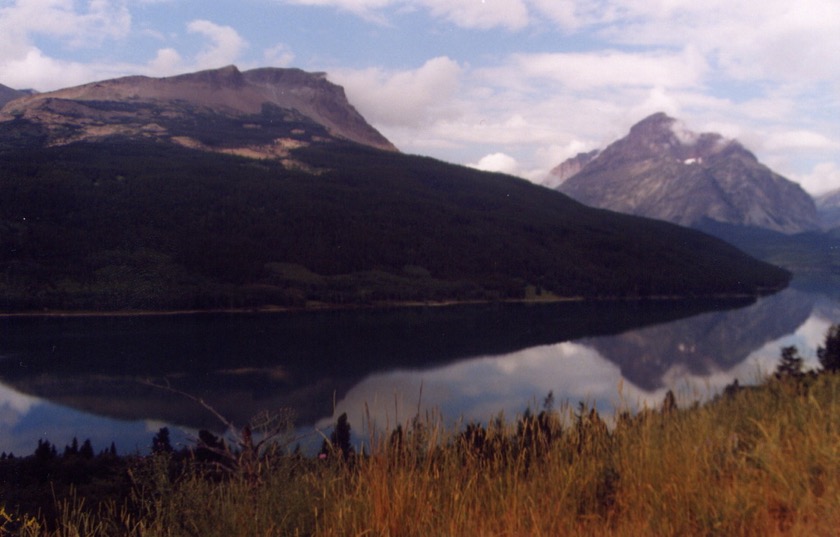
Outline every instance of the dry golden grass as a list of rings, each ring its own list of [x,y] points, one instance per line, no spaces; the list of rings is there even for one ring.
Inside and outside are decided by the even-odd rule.
[[[746,389],[701,406],[617,417],[609,430],[597,415],[585,409],[524,417],[514,423],[450,432],[430,420],[411,424],[402,431],[371,439],[370,453],[345,463],[337,458],[325,461],[286,456],[261,469],[259,480],[236,478],[214,482],[193,471],[172,479],[157,472],[139,491],[130,508],[111,506],[90,514],[80,504],[68,504],[55,532],[36,527],[27,535],[248,536],[299,535],[336,536],[663,536],[755,535],[832,536],[840,533],[840,375],[823,375],[800,383],[769,381],[758,389]]]

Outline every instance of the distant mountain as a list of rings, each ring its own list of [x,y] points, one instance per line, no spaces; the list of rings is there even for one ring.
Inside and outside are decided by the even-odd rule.
[[[831,229],[840,228],[840,189],[838,189],[815,197],[815,200],[821,225],[825,229]]]
[[[753,259],[711,236],[665,223],[588,208],[561,194],[509,176],[488,173],[400,153],[353,109],[340,89],[322,76],[293,69],[260,69],[243,73],[232,67],[161,79],[130,77],[17,99],[0,110],[0,310],[67,309],[196,309],[446,300],[492,300],[512,298],[687,296],[773,291],[787,284],[789,273]]]
[[[16,90],[1,84],[0,85],[0,107],[4,106],[8,102],[21,97],[32,94],[29,92]]]
[[[554,168],[549,172],[549,176],[543,183],[546,187],[554,188],[558,187],[569,178],[577,174],[588,164],[598,156],[601,150],[595,150],[588,152],[580,153],[573,157],[566,160]]]
[[[818,229],[818,222],[815,204],[809,195],[798,185],[775,173],[757,160],[755,156],[737,142],[713,133],[695,133],[687,130],[676,120],[662,113],[657,113],[634,125],[627,136],[613,143],[593,158],[584,157],[585,165],[557,188],[586,205],[665,220],[686,226],[694,226],[706,220],[771,230],[789,234]],[[574,170],[574,162],[566,168]]]
[[[240,129],[254,129],[250,136],[229,136],[225,131],[225,120],[235,123],[242,117],[274,114],[277,122],[311,121],[326,129],[327,135],[387,150],[396,150],[393,145],[365,121],[347,100],[342,88],[327,81],[324,73],[309,73],[296,69],[265,68],[241,72],[233,65],[225,68],[164,78],[134,76],[98,82],[56,91],[32,95],[9,104],[0,111],[0,122],[16,119],[27,120],[40,126],[47,145],[63,145],[79,141],[96,141],[116,136],[169,141],[188,147],[254,157],[274,157],[300,145],[306,134],[302,128],[282,138],[273,138],[274,133],[266,126],[239,122]],[[203,134],[195,130],[200,118],[214,116],[205,126],[208,130]]]

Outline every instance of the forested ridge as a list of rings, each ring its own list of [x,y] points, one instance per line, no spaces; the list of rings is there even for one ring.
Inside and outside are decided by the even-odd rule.
[[[0,311],[40,310],[193,309],[268,306],[302,306],[315,301],[333,304],[425,300],[488,300],[542,296],[617,297],[672,295],[750,294],[786,285],[789,273],[752,259],[717,239],[673,225],[584,207],[563,195],[509,176],[482,172],[426,158],[376,150],[348,142],[315,143],[292,152],[297,168],[269,160],[256,160],[189,149],[170,144],[114,138],[98,143],[84,142],[49,148],[30,143],[39,133],[16,129],[29,142],[0,147]]]

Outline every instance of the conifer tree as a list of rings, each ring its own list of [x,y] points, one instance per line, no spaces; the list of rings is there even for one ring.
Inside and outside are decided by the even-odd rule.
[[[824,346],[820,346],[817,350],[817,354],[821,365],[824,371],[834,373],[840,371],[840,324],[836,324],[831,326],[826,334],[825,339]]]

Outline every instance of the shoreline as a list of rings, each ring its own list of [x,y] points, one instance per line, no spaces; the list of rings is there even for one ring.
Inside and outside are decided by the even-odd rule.
[[[581,296],[573,297],[553,297],[495,300],[464,300],[386,302],[363,304],[310,303],[304,306],[282,306],[270,305],[258,307],[168,310],[55,310],[8,312],[0,312],[0,319],[9,318],[119,317],[180,316],[214,314],[235,314],[297,313],[360,310],[376,310],[400,308],[435,308],[474,305],[513,304],[527,304],[531,305],[593,302],[598,303],[664,301],[724,300],[755,299],[782,291],[778,289],[767,293],[745,294],[719,294],[698,296],[658,295],[635,297],[612,297],[590,298]]]

